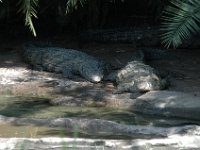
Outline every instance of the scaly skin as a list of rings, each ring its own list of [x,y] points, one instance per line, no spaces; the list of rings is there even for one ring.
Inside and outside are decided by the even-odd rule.
[[[24,54],[26,61],[35,67],[39,67],[43,70],[54,72],[62,73],[65,77],[72,78],[77,74],[81,75],[83,77],[89,81],[94,82],[98,82],[102,80],[105,75],[105,70],[109,69],[107,63],[100,61],[92,56],[89,55],[83,52],[71,49],[67,49],[56,47],[42,46],[40,47],[32,45],[25,46]],[[144,50],[139,50],[134,52],[132,58],[133,60],[123,67],[111,75],[109,80],[116,81],[117,83],[117,93],[128,92],[146,91],[157,90],[161,90],[165,88],[169,85],[168,81],[166,79],[162,79],[154,69],[148,65],[144,64],[144,60],[146,59],[146,55],[156,57],[160,54],[166,54],[163,51],[157,50],[155,55],[150,55],[152,51]]]
[[[91,30],[84,32],[80,34],[80,41],[82,41],[84,43],[88,41],[92,41],[106,43],[128,43],[133,45],[134,46],[138,47],[143,47],[156,46],[160,45],[160,30],[156,29],[158,28],[150,27],[133,27],[129,28],[123,28],[109,29],[95,30]]]
[[[117,85],[117,89],[116,93],[131,92],[145,92],[155,90],[162,90],[168,87],[170,84],[167,78],[161,78],[161,77],[157,71],[150,66],[143,63],[147,60],[169,60],[173,59],[176,60],[176,57],[172,55],[165,50],[159,49],[153,49],[147,48],[145,49],[143,48],[134,52],[130,55],[130,59],[127,65],[115,65],[118,66],[123,66],[120,68],[116,71],[111,72],[111,73],[104,77],[104,80],[116,81]]]
[[[43,70],[54,72],[61,73],[66,77],[71,78],[76,74],[80,75],[81,76],[89,81],[94,82],[100,82],[102,79],[104,74],[105,68],[105,63],[83,52],[71,49],[66,49],[58,47],[36,47],[33,45],[28,44],[30,45],[25,45],[24,50],[24,54],[25,60],[35,67],[39,67]]]
[[[168,85],[169,84],[167,80],[166,79],[162,79],[154,69],[148,65],[147,65],[140,61],[131,61],[123,68],[117,72],[116,77],[116,81],[118,85],[117,88],[117,93],[128,92],[136,92],[138,91],[143,92],[155,90],[160,90],[165,89]]]

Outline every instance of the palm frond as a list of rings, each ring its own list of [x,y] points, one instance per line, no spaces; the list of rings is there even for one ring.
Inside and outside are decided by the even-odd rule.
[[[162,16],[163,22],[161,25],[161,29],[164,33],[161,36],[162,42],[167,48],[171,46],[171,45],[176,48],[177,47],[181,44],[182,44],[183,40],[190,38],[192,33],[195,33],[200,31],[200,26],[199,28],[198,22],[200,22],[200,1],[198,0],[171,0],[171,5],[166,8],[164,12],[164,15]]]
[[[19,12],[23,13],[25,16],[25,26],[28,26],[33,34],[35,36],[36,36],[36,32],[33,24],[32,18],[37,18],[37,13],[36,8],[38,5],[38,0],[20,0],[19,3],[20,7]]]
[[[66,6],[66,14],[67,14],[71,12],[72,12],[72,11],[77,9],[79,4],[83,7],[87,0],[68,0]]]

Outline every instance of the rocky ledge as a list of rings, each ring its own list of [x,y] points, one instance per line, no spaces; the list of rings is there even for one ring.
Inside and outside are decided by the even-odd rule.
[[[152,91],[142,95],[142,93],[134,93],[112,94],[115,89],[113,85],[109,83],[94,84],[89,82],[79,80],[75,81],[70,80],[61,78],[59,75],[51,76],[47,73],[43,72],[31,71],[27,69],[11,70],[12,72],[8,72],[10,76],[12,74],[16,75],[8,78],[7,74],[1,77],[6,77],[7,81],[1,83],[0,92],[2,94],[6,94],[28,96],[46,97],[51,98],[50,103],[54,105],[79,106],[86,106],[92,107],[96,106],[101,107],[109,107],[115,109],[124,109],[145,114],[155,115],[169,117],[177,117],[190,119],[196,120],[200,120],[200,97],[191,94],[187,94],[182,92],[170,91]]]
[[[45,138],[41,138],[37,139],[33,138],[12,138],[8,139],[4,138],[0,138],[1,145],[0,146],[0,150],[4,150],[6,149],[13,150],[20,149],[31,150],[35,149],[40,150],[45,150],[49,149],[56,150],[64,150],[62,149],[72,150],[76,149],[77,150],[134,150],[132,149],[139,150],[150,150],[148,149],[157,150],[176,150],[180,148],[180,149],[185,150],[198,150],[200,146],[199,142],[200,138],[199,136],[183,136],[175,135],[167,138],[148,139],[130,140],[117,140],[95,139],[83,139],[77,138],[79,139],[69,138],[57,138],[53,137]]]

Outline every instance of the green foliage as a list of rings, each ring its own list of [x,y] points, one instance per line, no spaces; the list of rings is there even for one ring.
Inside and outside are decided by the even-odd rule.
[[[180,45],[184,40],[190,38],[191,34],[194,33],[199,32],[200,30],[198,23],[200,20],[200,0],[172,0],[168,7],[166,7],[163,13],[162,17],[163,21],[161,27],[163,33],[161,37],[163,42],[162,43],[167,47],[171,46],[176,47]],[[16,8],[17,1],[7,0],[0,0],[0,19],[8,18],[10,13],[16,12],[18,8],[19,10],[17,11],[24,15],[25,21],[25,26],[29,27],[34,36],[36,36],[36,31],[34,25],[34,19],[38,19],[37,18],[38,13],[43,14],[48,11],[53,11],[56,17],[56,12],[61,6],[62,8],[61,10],[64,15],[74,11],[80,7],[82,7],[89,3],[89,4],[93,2],[93,0],[62,0],[58,1],[54,0],[48,1],[40,1],[42,5],[41,11],[37,10],[39,5],[39,0],[19,0],[18,7]],[[159,18],[163,8],[171,0],[144,0],[144,3],[148,5],[148,7],[151,11],[155,11],[156,14],[158,14],[157,18]],[[110,2],[115,3],[118,1],[124,2],[126,0],[105,0],[100,3]]]
[[[34,36],[36,36],[36,32],[33,24],[32,18],[37,18],[37,13],[36,8],[38,5],[38,0],[21,0],[19,1],[19,5],[20,7],[19,12],[22,12],[25,16],[25,26],[28,26],[32,32]]]
[[[170,1],[168,0],[143,0],[144,2],[143,3],[147,4],[149,10],[150,9],[152,11],[154,11],[158,13],[157,15],[161,16],[160,15],[161,11],[162,11],[164,6],[166,6],[166,4]]]
[[[66,14],[72,12],[72,11],[77,9],[79,4],[83,7],[87,0],[68,0],[66,4]]]
[[[0,19],[3,19],[8,18],[10,10],[9,3],[9,1],[0,1],[1,2],[0,5]]]
[[[72,12],[80,7],[82,7],[89,3],[91,3],[94,1],[92,0],[61,0],[57,1],[55,0],[47,1],[49,0],[44,1],[34,0],[21,0],[17,1],[7,0],[0,0],[0,19],[8,18],[11,19],[13,19],[9,17],[14,17],[9,15],[11,13],[12,15],[16,13],[16,11],[17,11],[22,14],[23,14],[25,22],[25,26],[28,26],[33,35],[36,36],[36,31],[34,25],[34,19],[37,19],[38,14],[44,14],[49,11],[52,11],[55,15],[58,11],[59,13],[56,15],[63,14],[67,14],[71,12]],[[107,0],[108,2],[112,2],[114,3],[117,1],[126,1],[124,0]],[[43,4],[41,9],[39,10],[38,11],[39,3],[40,1],[40,5]],[[98,1],[102,3],[106,2],[107,1],[106,0],[104,1]],[[16,3],[18,3],[18,7],[16,7]]]
[[[25,25],[29,27],[32,32],[34,36],[36,36],[36,32],[32,21],[32,18],[37,18],[37,13],[36,9],[38,6],[38,0],[20,0],[20,10],[25,16]],[[53,4],[53,7],[58,6],[62,6],[58,8],[60,8],[64,5],[63,4],[63,3],[66,4],[65,14],[68,14],[76,10],[80,7],[84,7],[86,4],[91,3],[92,3],[93,0],[65,0],[57,1],[55,0],[48,3],[47,4],[46,8],[49,7],[51,7]],[[126,0],[106,0],[109,2],[116,3],[114,2],[118,1],[124,2]],[[62,14],[62,10],[60,9],[60,13]],[[103,3],[107,1],[101,1]]]
[[[164,32],[162,35],[162,42],[167,48],[171,46],[171,45],[175,48],[182,44],[183,40],[190,38],[192,33],[196,33],[200,31],[200,28],[198,24],[200,21],[200,1],[198,0],[171,0],[171,4],[167,7],[166,8],[162,17],[163,21],[161,28],[162,32],[163,30]]]

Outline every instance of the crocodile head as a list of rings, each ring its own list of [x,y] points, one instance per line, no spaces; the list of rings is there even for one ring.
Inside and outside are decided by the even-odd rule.
[[[85,78],[89,81],[92,82],[97,83],[101,81],[103,77],[103,73],[102,69],[98,68],[93,68],[89,67],[85,70],[84,74],[82,74],[84,78]]]
[[[91,80],[93,82],[100,82],[102,79],[102,77],[98,75],[92,75]]]
[[[94,64],[84,65],[82,63],[82,68],[80,74],[82,76],[86,79],[91,82],[97,83],[101,81],[103,77],[104,73],[104,67],[98,63],[92,63]]]

